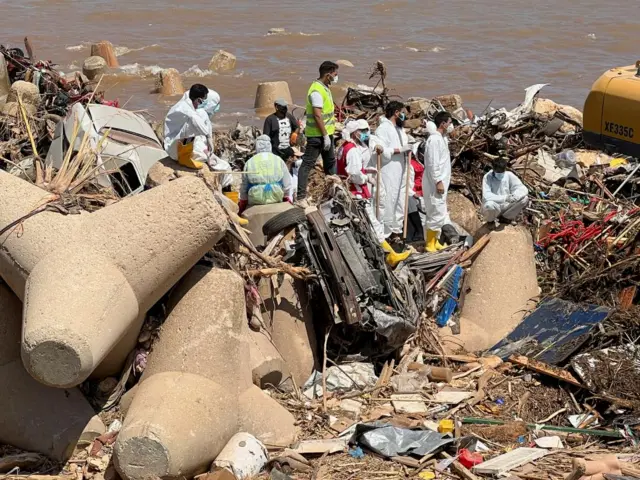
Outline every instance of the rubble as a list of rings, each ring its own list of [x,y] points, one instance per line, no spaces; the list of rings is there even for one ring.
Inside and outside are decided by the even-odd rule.
[[[435,254],[417,252],[394,270],[387,266],[361,202],[350,197],[341,180],[315,169],[310,180],[312,207],[304,211],[286,204],[251,208],[241,220],[232,199],[260,130],[238,124],[227,132],[215,132],[214,151],[232,166],[234,183],[223,196],[219,172],[190,172],[165,157],[142,164],[118,152],[119,170],[136,167],[136,188],[97,168],[104,153],[96,145],[118,139],[99,136],[83,146],[63,130],[74,131],[74,120],[89,114],[92,123],[83,132],[101,131],[100,111],[110,107],[98,90],[103,62],[94,58],[95,70],[63,78],[49,63],[1,46],[0,97],[6,89],[9,115],[0,115],[0,188],[4,200],[0,215],[0,312],[0,332],[7,347],[0,354],[0,412],[0,450],[0,465],[36,473],[59,472],[55,478],[85,480],[194,477],[201,478],[415,478],[476,480],[502,474],[527,480],[569,480],[612,473],[638,478],[639,416],[637,341],[640,331],[637,306],[639,209],[637,203],[637,159],[584,149],[579,110],[537,98],[544,84],[528,87],[523,103],[511,110],[489,108],[475,116],[457,95],[409,98],[408,134],[418,143],[426,137],[425,122],[444,109],[452,113],[456,126],[450,141],[453,170],[449,207],[456,234],[448,248]],[[479,215],[482,176],[497,156],[503,156],[529,189],[531,203],[517,223],[489,232]],[[336,114],[341,125],[349,118],[366,118],[373,127],[389,99],[385,66],[378,61],[370,75],[379,83],[370,89],[350,88]],[[270,110],[279,96],[294,104],[285,81],[259,85],[254,107]],[[151,131],[148,140],[161,152],[161,140]],[[60,464],[45,470],[41,454]],[[135,117],[142,131],[152,130],[144,119]]]

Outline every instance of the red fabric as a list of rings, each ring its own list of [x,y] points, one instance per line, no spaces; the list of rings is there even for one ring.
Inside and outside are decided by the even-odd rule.
[[[423,197],[423,190],[422,183],[423,179],[424,165],[417,161],[412,155],[411,164],[415,172],[414,185],[414,191],[418,196]]]
[[[347,155],[350,150],[356,146],[352,141],[347,141],[342,148],[342,152],[337,162],[337,172],[339,176],[346,178],[349,176],[346,171],[347,161]],[[367,184],[361,185],[356,185],[350,182],[349,183],[349,188],[350,192],[354,195],[359,195],[363,198],[368,199],[372,197]],[[366,173],[363,167],[362,173]]]
[[[465,467],[469,469],[483,462],[483,458],[481,454],[477,453],[473,453],[466,449],[460,449],[459,454],[458,461]]]

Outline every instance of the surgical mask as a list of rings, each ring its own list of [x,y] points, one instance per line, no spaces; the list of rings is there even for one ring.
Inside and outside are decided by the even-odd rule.
[[[338,83],[339,76],[337,74],[336,76],[332,78],[332,84],[334,84]]]
[[[396,126],[402,128],[404,124],[406,117],[407,116],[403,113],[401,113],[396,120]]]
[[[364,144],[365,144],[369,141],[370,137],[370,133],[368,132],[361,132],[359,136],[360,141]]]
[[[201,101],[196,108],[197,109],[204,109],[206,104],[206,100]]]
[[[451,134],[453,132],[454,128],[454,127],[453,123],[450,123],[447,128],[446,131],[447,134]]]
[[[498,173],[499,172],[494,172],[493,174],[496,179],[501,180],[503,179],[505,174],[504,172]]]

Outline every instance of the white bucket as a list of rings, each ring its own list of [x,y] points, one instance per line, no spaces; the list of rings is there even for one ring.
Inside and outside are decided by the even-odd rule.
[[[230,470],[236,477],[239,480],[250,478],[259,474],[268,461],[268,453],[266,448],[260,441],[250,434],[241,432],[234,435],[229,441],[213,463],[214,466]]]

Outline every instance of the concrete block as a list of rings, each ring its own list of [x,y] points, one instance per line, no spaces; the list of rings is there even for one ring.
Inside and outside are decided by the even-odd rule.
[[[450,191],[447,195],[448,210],[451,220],[467,231],[470,235],[475,236],[482,226],[482,222],[478,217],[478,210],[471,201],[459,192]]]
[[[490,241],[474,261],[470,270],[467,284],[470,290],[466,297],[460,320],[461,334],[453,335],[448,327],[438,329],[444,345],[450,352],[462,345],[467,352],[474,352],[490,348],[520,324],[525,314],[533,304],[532,300],[539,294],[535,264],[532,238],[526,228],[508,226],[501,230],[492,232]]]
[[[25,366],[32,376],[46,385],[65,387],[77,385],[86,379],[123,338],[137,335],[134,325],[141,325],[140,317],[176,283],[222,236],[227,227],[226,216],[204,183],[196,178],[184,178],[121,201],[94,213],[67,216],[53,212],[40,213],[25,220],[20,231],[11,230],[0,237],[0,274],[19,298],[24,299],[22,357]],[[24,216],[49,197],[49,193],[0,170],[0,189],[3,193],[3,208],[0,212],[0,224],[6,225]]]
[[[158,93],[167,96],[172,96],[183,95],[185,90],[184,89],[179,71],[173,67],[162,71],[158,73],[157,88]]]
[[[24,105],[31,105],[36,107],[40,104],[41,100],[39,89],[37,86],[32,83],[20,80],[13,83],[12,85],[6,101],[7,103],[18,103],[19,96]]]
[[[266,444],[288,447],[296,440],[297,432],[292,414],[275,400],[267,395],[254,385],[243,392],[239,398],[239,430],[251,433],[262,442]]]
[[[264,113],[273,111],[275,99],[284,98],[290,106],[293,102],[289,88],[288,83],[284,81],[277,81],[273,82],[265,82],[258,85],[255,98],[254,108]]]
[[[103,58],[109,68],[118,68],[119,64],[112,44],[108,41],[101,41],[91,46],[91,56],[98,56]]]
[[[181,282],[170,302],[171,312],[163,325],[160,338],[149,358],[149,362],[129,408],[115,446],[115,467],[123,478],[131,480],[152,477],[189,477],[205,471],[233,435],[242,429],[264,441],[268,440],[290,442],[295,436],[294,418],[286,410],[251,384],[244,293],[244,281],[232,271],[195,267]]]
[[[288,202],[275,203],[277,204],[259,205],[251,206],[244,211],[243,216],[244,218],[248,219],[249,223],[247,227],[251,233],[249,237],[255,246],[265,246],[266,239],[262,232],[263,225],[270,219],[279,214],[294,207]]]
[[[100,76],[104,74],[108,66],[106,60],[100,56],[91,56],[84,60],[82,69],[82,73],[86,76],[89,81],[93,81],[95,79],[99,79]]]
[[[222,50],[218,50],[213,56],[210,61],[209,65],[209,69],[220,72],[229,71],[235,69],[236,63],[236,56],[226,51]]]
[[[32,379],[22,365],[20,358],[20,339],[22,308],[20,301],[4,284],[0,284],[0,366],[0,438],[0,443],[8,444],[25,450],[38,452],[58,461],[64,461],[70,457],[78,441],[91,441],[105,432],[105,427],[79,390],[75,388],[65,390],[45,386]]]
[[[271,336],[273,343],[284,360],[297,385],[303,385],[316,367],[317,345],[312,310],[305,282],[295,280],[288,276],[277,279],[277,293],[270,278],[262,279],[259,285],[259,291],[263,301],[262,317]],[[281,299],[278,303],[278,293]]]
[[[8,102],[2,105],[1,113],[4,115],[9,116],[16,118],[22,118],[22,116],[19,104],[16,100],[11,102]],[[28,117],[32,117],[36,115],[37,111],[37,107],[33,105],[27,104],[23,104],[26,113]]]
[[[248,344],[250,366],[253,384],[261,388],[266,388],[270,386],[277,387],[290,376],[290,372],[282,356],[273,343],[271,336],[268,332],[263,329],[258,333],[247,328],[244,329]]]
[[[0,57],[0,97],[7,96],[10,91],[11,85],[8,72],[6,60],[3,54]]]

